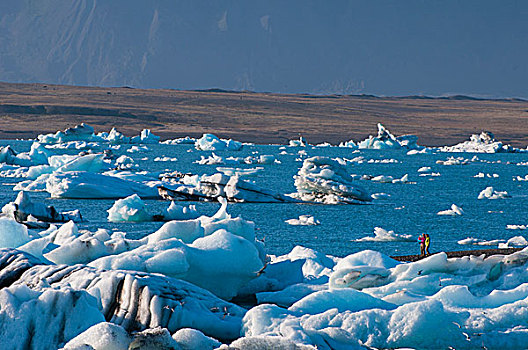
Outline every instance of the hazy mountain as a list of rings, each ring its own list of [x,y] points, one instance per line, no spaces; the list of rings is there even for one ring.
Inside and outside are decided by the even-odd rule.
[[[159,87],[182,89],[199,89],[215,87],[226,89],[283,92],[338,93],[367,93],[391,95],[420,94],[462,94],[528,97],[527,81],[528,77],[528,3],[520,1],[294,1],[234,1],[120,0],[108,1],[86,0],[2,0],[0,4],[0,80],[12,82],[42,82],[81,85]]]

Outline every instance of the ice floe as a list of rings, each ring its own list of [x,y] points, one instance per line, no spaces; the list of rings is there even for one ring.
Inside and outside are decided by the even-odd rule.
[[[371,196],[366,190],[359,186],[352,183],[351,178],[344,167],[338,162],[329,158],[317,156],[305,159],[302,166],[298,172],[294,177],[297,192],[291,195],[304,201],[319,202],[328,204],[347,203],[358,203],[371,201]]]
[[[223,197],[232,202],[246,202],[269,203],[294,202],[296,200],[289,197],[260,187],[255,183],[249,180],[236,175],[230,176],[220,173],[210,175],[183,175],[178,181],[171,184],[165,184],[159,187],[159,192],[162,198],[170,200],[217,201],[219,197]]]
[[[451,146],[438,147],[438,150],[442,152],[457,152],[480,153],[488,153],[511,152],[517,152],[522,151],[509,145],[505,145],[501,142],[495,139],[493,133],[485,131],[480,134],[474,134],[470,136],[470,140]]]
[[[378,133],[377,136],[370,136],[366,139],[360,142],[358,142],[357,147],[360,149],[415,149],[422,148],[416,145],[417,137],[413,135],[405,135],[396,137],[389,132],[382,124],[378,123],[377,125],[378,129]]]
[[[300,226],[319,225],[320,221],[315,219],[313,216],[307,215],[300,215],[299,218],[295,219],[289,219],[284,222],[288,223],[289,225]]]
[[[461,207],[458,206],[454,204],[452,204],[450,209],[441,211],[438,212],[437,215],[458,216],[457,215],[459,216],[464,214],[464,212]]]
[[[53,173],[45,181],[46,187],[46,191],[49,192],[52,198],[87,198],[98,199],[105,198],[109,199],[122,198],[129,196],[133,194],[137,194],[142,198],[159,198],[157,183],[142,183],[131,180],[120,178],[121,177],[83,171],[73,171],[62,173]]]
[[[395,241],[412,242],[416,241],[416,239],[413,235],[405,234],[396,234],[393,230],[388,231],[380,227],[374,227],[374,236],[368,236],[354,240],[357,242],[373,241],[374,242],[391,242]]]
[[[528,246],[528,241],[525,237],[521,236],[516,236],[509,239],[504,243],[499,243],[498,247],[501,248],[520,247],[524,247]]]
[[[66,212],[58,212],[54,206],[48,206],[42,203],[33,201],[28,193],[20,190],[14,202],[10,202],[2,207],[2,213],[10,217],[20,223],[25,223],[29,226],[35,225],[36,221],[51,222],[66,222],[72,220],[78,222],[82,221],[82,215],[78,209]]]
[[[142,199],[136,194],[134,194],[125,198],[117,200],[110,209],[107,210],[108,214],[108,221],[113,222],[133,222],[156,221],[183,220],[194,219],[200,216],[199,215],[194,206],[184,206],[178,205],[171,201],[171,203],[164,213],[153,214],[149,213],[146,205]]]
[[[240,142],[229,139],[221,139],[216,136],[212,134],[204,134],[201,138],[196,140],[195,145],[196,150],[209,151],[220,151],[225,150],[236,151],[242,149],[242,143]]]
[[[511,196],[505,191],[495,191],[493,187],[489,186],[480,192],[478,196],[478,199],[499,199],[510,198]]]

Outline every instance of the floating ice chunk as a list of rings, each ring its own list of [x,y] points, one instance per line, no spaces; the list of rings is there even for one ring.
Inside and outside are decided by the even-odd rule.
[[[471,245],[492,246],[496,246],[500,244],[505,242],[505,240],[501,239],[491,240],[487,240],[476,238],[468,237],[468,238],[460,240],[457,243],[461,245]]]
[[[372,178],[371,177],[371,181],[383,183],[409,183],[408,176],[408,174],[406,174],[401,177],[403,178],[393,178],[392,176],[382,175],[376,176]]]
[[[505,243],[501,243],[499,244],[499,248],[521,247],[523,247],[528,246],[528,241],[522,236],[516,236],[511,238]]]
[[[373,199],[382,200],[389,199],[391,197],[390,194],[384,193],[374,193],[376,194],[372,194],[371,196]]]
[[[172,145],[187,144],[195,144],[196,140],[195,138],[192,138],[188,136],[181,138],[171,139],[160,142],[162,144]]]
[[[125,155],[121,155],[121,156],[117,158],[115,162],[116,164],[116,168],[121,170],[130,169],[138,166],[131,157],[129,157]]]
[[[460,207],[454,204],[452,204],[450,209],[441,211],[438,212],[437,215],[451,215],[449,216],[463,215],[464,212],[463,211]]]
[[[430,148],[425,147],[421,149],[412,149],[407,152],[407,155],[411,155],[426,154],[433,154],[433,150]]]
[[[329,204],[346,203],[358,203],[372,200],[369,193],[361,187],[353,184],[350,176],[343,165],[338,162],[327,157],[312,157],[304,160],[303,165],[297,174],[294,176],[297,193],[290,195],[305,201],[321,202]]]
[[[42,203],[33,202],[28,193],[20,190],[15,201],[7,204],[2,209],[2,213],[8,215],[12,218],[21,223],[28,221],[28,217],[30,216],[38,220],[48,222],[64,222],[72,220],[78,222],[82,221],[82,217],[79,210],[59,213],[53,206],[47,206]]]
[[[121,326],[108,322],[101,322],[92,326],[66,343],[63,348],[65,350],[83,349],[98,350],[128,350],[129,346],[132,341],[132,336]]]
[[[438,148],[439,151],[444,152],[460,152],[483,153],[515,152],[519,152],[520,150],[509,145],[503,145],[503,143],[499,141],[495,140],[493,133],[485,131],[478,135],[474,134],[470,136],[470,140],[457,144],[453,146],[446,146]]]
[[[301,136],[300,135],[299,139],[295,140],[289,140],[289,146],[292,147],[306,147],[308,144],[305,139]]]
[[[320,221],[315,219],[313,216],[307,215],[300,215],[298,219],[289,219],[284,222],[288,223],[290,225],[299,225],[303,226],[312,225],[319,225]]]
[[[304,315],[309,314],[319,314],[335,307],[340,312],[348,311],[353,312],[370,309],[393,309],[397,306],[357,290],[346,288],[348,289],[337,289],[320,291],[310,294],[292,305],[287,310]]]
[[[515,230],[523,230],[527,229],[528,225],[510,225],[510,224],[506,226],[506,229]]]
[[[303,283],[298,283],[289,286],[282,290],[275,292],[262,292],[256,293],[256,296],[258,304],[269,303],[281,306],[282,307],[290,307],[290,306],[308,295],[318,291],[324,290],[328,289],[326,285],[311,284]]]
[[[115,128],[112,128],[110,132],[108,134],[106,133],[101,133],[97,135],[103,138],[108,142],[112,143],[113,144],[126,144],[130,142],[130,138],[126,136],[120,132]]]
[[[397,241],[410,242],[414,242],[415,238],[411,235],[405,234],[397,234],[392,231],[388,231],[380,227],[374,227],[374,237],[368,236],[358,239],[353,241],[360,242],[368,241],[387,242]]]
[[[216,151],[227,150],[236,151],[242,149],[242,143],[237,141],[221,139],[216,136],[212,134],[203,134],[202,138],[196,140],[195,144],[195,148],[199,150],[206,151]]]
[[[71,339],[93,325],[105,321],[104,316],[98,308],[96,299],[86,292],[65,287],[59,290],[48,288],[43,291],[33,290],[23,284],[0,289],[0,303],[3,307],[0,311],[0,318],[2,325],[2,349],[15,349],[20,348],[22,344],[28,344],[27,348],[38,349],[58,349],[63,341]],[[21,328],[30,331],[20,332]]]
[[[348,148],[357,148],[357,147],[356,143],[352,140],[348,140],[350,141],[342,142],[339,145],[339,147]]]
[[[139,136],[135,136],[130,139],[131,144],[132,143],[143,144],[155,144],[159,143],[159,141],[160,137],[155,135],[151,133],[150,129],[143,129],[140,134]]]
[[[198,217],[199,215],[196,209],[195,205],[184,206],[178,205],[171,201],[170,205],[166,210],[164,217],[165,220],[183,220],[194,219]]]
[[[284,195],[260,187],[252,181],[236,176],[229,176],[219,173],[210,176],[206,175],[199,176],[197,175],[184,175],[179,182],[170,185],[168,184],[160,186],[159,192],[162,198],[170,200],[214,201],[221,197],[225,197],[229,202],[246,202],[269,203],[296,202],[296,200]]]
[[[419,172],[427,172],[431,171],[431,167],[424,166],[424,167],[419,168],[418,171]]]
[[[194,163],[202,165],[228,164],[234,165],[239,164],[243,162],[243,158],[237,157],[225,157],[219,156],[214,153],[213,153],[208,157],[201,156],[200,155],[201,159],[194,162]]]
[[[129,222],[134,222],[151,221],[153,217],[149,214],[147,212],[145,204],[137,194],[132,195],[125,198],[117,200],[110,209],[107,210],[108,214],[108,221],[113,222],[118,222],[122,221]]]
[[[217,167],[216,170],[228,176],[236,176],[240,177],[245,176],[253,176],[260,172],[264,169],[263,167],[247,168],[248,169],[238,168]]]
[[[133,194],[137,194],[142,198],[157,198],[159,197],[157,188],[155,184],[149,185],[102,174],[80,171],[73,171],[75,172],[55,173],[49,176],[46,181],[46,189],[53,198],[80,198],[95,199],[106,198],[110,199],[127,197]]]
[[[497,174],[485,174],[481,172],[478,173],[478,174],[473,177],[478,178],[485,178],[483,177],[492,178],[497,178],[500,176]]]
[[[212,350],[217,348],[222,345],[219,341],[213,338],[209,337],[205,335],[200,331],[195,329],[189,328],[182,328],[177,331],[172,337],[176,342],[181,349],[186,349],[190,350],[195,349]]]
[[[478,199],[499,199],[510,198],[511,196],[505,191],[495,191],[493,187],[490,186],[480,192],[478,196]]]
[[[163,156],[165,157],[157,157],[152,161],[159,162],[176,162],[178,159],[174,157],[169,157]]]
[[[59,347],[57,343],[68,341],[94,324],[104,322],[105,318],[114,324],[122,326],[128,332],[145,330],[149,328],[162,327],[173,333],[182,328],[192,327],[210,336],[230,341],[240,336],[241,320],[246,310],[215,297],[212,293],[186,282],[162,276],[128,271],[104,271],[81,265],[70,266],[62,265],[44,265],[29,255],[15,250],[0,250],[1,271],[0,278],[5,287],[0,290],[0,302],[3,307],[0,311],[3,329],[17,343],[7,348],[18,348],[20,339],[26,344],[41,344],[38,349],[55,349]],[[35,326],[35,332],[24,332],[20,333],[20,329],[31,329],[31,325]]]
[[[4,217],[0,217],[0,248],[15,248],[27,243],[30,239],[27,228],[23,225],[19,223],[12,219]]]
[[[17,154],[9,145],[4,147],[0,147],[0,163],[4,163],[13,165],[17,165],[27,167],[35,165],[43,165],[48,163],[48,157],[50,156],[50,152],[43,146],[37,142],[33,142],[30,151],[26,153]]]
[[[93,127],[83,123],[74,127],[68,128],[63,131],[58,131],[54,134],[37,135],[37,138],[40,143],[48,144],[68,142],[71,141],[99,141],[103,139],[95,135]]]
[[[336,264],[330,277],[329,284],[329,288],[348,288],[361,289],[386,284],[391,273],[389,269],[398,265],[398,262],[378,252],[366,250],[361,252],[350,255],[342,259]]]
[[[303,345],[282,336],[276,335],[263,335],[261,336],[250,336],[242,337],[236,340],[230,344],[230,347],[234,349],[281,349],[304,350],[312,350],[317,349],[310,345]]]
[[[370,136],[366,139],[358,143],[358,149],[403,149],[401,148],[409,149],[414,149],[420,147],[416,145],[417,137],[413,135],[406,135],[398,137],[393,136],[382,124],[378,123],[377,125],[378,129],[378,133],[376,137]]]
[[[147,146],[141,145],[139,146],[132,146],[128,149],[127,150],[128,153],[133,153],[144,152],[149,151],[149,148]]]
[[[518,176],[514,177],[513,180],[516,181],[528,181],[528,175],[524,176],[526,177]]]

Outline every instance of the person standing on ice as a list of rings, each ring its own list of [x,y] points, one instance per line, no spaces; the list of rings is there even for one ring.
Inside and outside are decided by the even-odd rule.
[[[420,256],[424,256],[425,254],[425,243],[426,237],[425,239],[425,234],[421,234],[418,239],[418,240],[420,244]]]
[[[425,244],[425,251],[426,255],[430,255],[429,249],[430,243],[430,238],[429,234],[424,234],[425,238],[424,242]]]

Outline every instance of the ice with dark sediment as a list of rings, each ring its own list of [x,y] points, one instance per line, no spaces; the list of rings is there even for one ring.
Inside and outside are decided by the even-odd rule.
[[[217,214],[206,216],[178,203],[144,201],[134,183],[154,189],[162,183],[193,188],[211,175],[176,175],[160,181],[158,171],[169,165],[188,172],[213,167],[195,165],[196,151],[188,146],[134,146],[134,153],[119,145],[120,133],[114,132],[116,145],[107,140],[96,142],[115,151],[116,155],[71,154],[76,147],[95,147],[94,141],[68,141],[46,150],[35,144],[30,151],[12,155],[11,164],[1,164],[2,174],[21,177],[5,179],[4,202],[12,201],[11,186],[19,180],[32,180],[16,186],[45,190],[48,178],[62,176],[65,182],[72,180],[73,171],[91,173],[64,185],[73,194],[77,183],[89,184],[77,193],[105,191],[120,195],[117,202],[56,200],[43,193],[17,199],[31,223],[40,214],[47,217],[50,203],[59,208],[80,208],[97,219],[92,222],[52,224],[45,230],[34,230],[12,219],[13,202],[6,206],[7,215],[0,218],[0,247],[17,248],[0,250],[0,336],[2,348],[75,349],[140,348],[144,346],[174,348],[290,348],[294,349],[371,348],[525,348],[528,341],[527,307],[528,295],[528,248],[509,255],[450,257],[441,252],[412,263],[401,263],[377,251],[365,250],[350,254],[367,246],[397,254],[419,249],[411,234],[408,242],[394,243],[411,232],[422,232],[432,221],[446,228],[432,234],[435,251],[461,244],[523,249],[528,243],[524,236],[512,237],[512,230],[526,229],[522,213],[525,186],[524,177],[525,155],[474,155],[439,160],[438,156],[409,156],[403,144],[413,139],[395,138],[404,152],[305,147],[301,149],[250,146],[237,158],[240,168],[219,168],[223,193],[213,186],[204,190],[247,201],[266,195],[256,184],[282,189],[292,185],[291,176],[299,170],[294,159],[309,163],[302,175],[349,186],[373,176],[350,175],[346,167],[381,175],[378,182],[363,182],[381,201],[370,206],[256,205],[229,205],[234,211],[255,217],[266,226],[257,232],[254,223],[227,214],[225,201]],[[246,173],[255,173],[245,165],[260,163],[258,151],[280,157],[283,165],[263,164],[255,183],[240,181]],[[416,176],[416,186],[387,185],[408,172],[407,183],[418,168],[421,175],[432,174],[442,167],[442,177],[433,182]],[[302,227],[287,226],[283,221],[307,213],[321,219],[322,226]],[[283,255],[270,255],[275,246],[266,247],[255,234],[270,235],[269,229],[282,240]],[[302,246],[290,247],[309,235],[308,244],[315,246],[329,241],[339,258]],[[375,221],[398,232],[380,229],[361,241],[362,223]],[[502,191],[487,188],[482,198],[501,198],[506,190],[512,197],[503,201],[476,200],[478,192],[491,184]],[[310,159],[310,153],[337,156],[332,163]],[[382,143],[370,142],[373,147],[396,145],[390,136]],[[153,162],[159,155],[160,159],[179,158],[176,164]],[[112,206],[116,222],[108,223],[106,210]],[[198,203],[199,210],[205,212],[217,205]],[[456,219],[435,215],[442,209],[443,214],[457,214]],[[349,242],[346,249],[340,248],[334,239]],[[459,217],[460,208],[450,203],[462,204],[466,214]],[[301,222],[312,222],[312,216],[297,219]],[[139,167],[147,172],[122,171]],[[108,177],[124,181],[116,186]],[[426,183],[436,184],[436,192],[427,187]],[[167,223],[146,223],[163,218]],[[147,162],[143,157],[146,151],[152,152]],[[464,240],[468,231],[475,237]],[[321,198],[334,188],[328,186]],[[488,220],[490,225],[473,225]],[[282,158],[279,152],[290,149]],[[29,143],[19,144],[27,150]]]
[[[71,220],[78,222],[82,221],[82,215],[78,209],[66,212],[58,212],[54,206],[48,206],[42,203],[33,201],[28,192],[20,191],[17,196],[14,202],[10,202],[2,207],[2,213],[14,219],[18,222],[27,224],[28,225],[36,225],[35,221],[50,222],[66,222]]]
[[[350,174],[346,171],[345,167],[335,160],[326,157],[316,156],[304,160],[302,166],[298,172],[294,177],[294,182],[298,192],[289,195],[295,198],[309,202],[314,202],[330,204],[347,203],[357,203],[368,202],[372,200],[370,194],[360,186],[353,183]]]
[[[185,175],[170,184],[164,183],[159,189],[160,195],[165,199],[173,200],[210,201],[217,201],[221,196],[231,202],[273,203],[294,202],[297,200],[270,190],[262,188],[254,182],[237,175],[230,176],[221,173],[217,173],[212,175]]]
[[[16,250],[2,249],[0,253],[0,301],[3,307],[0,311],[2,346],[7,349],[16,348],[22,344],[32,344],[31,349],[56,349],[92,326],[107,321],[124,329],[126,333],[158,327],[166,328],[173,333],[182,328],[191,327],[217,339],[225,341],[238,338],[245,309],[219,299],[209,292],[187,282],[159,275],[117,270],[110,271],[100,270],[83,265],[46,265],[29,255]],[[20,332],[20,329],[31,329],[31,332]],[[123,332],[121,338],[126,338]],[[12,317],[15,312],[18,316]]]

